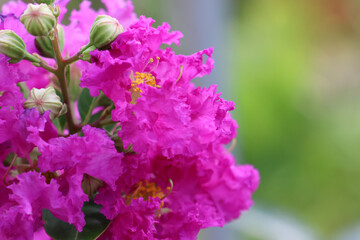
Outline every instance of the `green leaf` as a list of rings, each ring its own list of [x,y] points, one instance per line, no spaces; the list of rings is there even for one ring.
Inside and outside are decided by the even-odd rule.
[[[66,114],[62,115],[59,117],[58,118],[60,130],[62,132],[64,129],[66,122],[66,115],[64,115]]]
[[[103,127],[106,131],[111,132],[115,126],[117,124],[115,123],[113,124],[107,125]],[[116,132],[115,130],[114,132]]]
[[[70,75],[71,77],[70,69],[70,65],[68,65],[69,66],[66,66],[65,70],[66,76],[67,84],[69,87],[70,81]]]
[[[51,237],[56,240],[66,240],[75,239],[77,232],[75,228],[75,226],[63,221],[56,218],[49,210],[45,209],[43,211],[43,220],[45,221],[45,225],[44,227],[47,234]]]
[[[56,93],[60,98],[60,99],[63,103],[63,99],[61,91],[57,88],[54,88]]]
[[[91,116],[89,123],[91,123],[97,121],[100,117],[102,113],[102,111],[99,111],[99,112]]]
[[[85,215],[86,224],[84,227],[82,232],[77,232],[74,226],[68,223],[58,219],[48,210],[44,208],[43,215],[43,219],[45,222],[45,230],[48,235],[55,240],[92,240],[98,238],[106,229],[111,222],[100,212],[101,206],[96,204],[92,201],[84,203],[82,210]]]
[[[86,88],[84,88],[81,93],[78,102],[78,107],[79,113],[81,117],[81,119],[83,122],[90,108],[90,106],[92,102],[93,97],[90,94],[88,89]]]
[[[61,132],[64,130],[66,122],[66,118],[65,115],[63,115],[59,117],[53,121],[53,122],[58,130]],[[61,92],[59,89],[55,88],[56,95],[57,94],[60,98],[61,102],[63,102],[63,100]]]

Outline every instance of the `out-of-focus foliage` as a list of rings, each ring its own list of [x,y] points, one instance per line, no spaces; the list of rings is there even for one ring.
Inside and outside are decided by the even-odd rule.
[[[232,41],[236,57],[233,62],[233,77],[232,82],[237,104],[236,115],[240,123],[239,139],[243,161],[253,163],[260,171],[262,178],[261,185],[255,196],[257,203],[289,211],[327,236],[331,236],[342,228],[360,219],[360,191],[358,187],[360,168],[360,85],[359,67],[360,63],[359,14],[360,2],[345,0],[319,1],[254,0],[256,1],[242,1],[238,6],[239,10],[244,8],[231,26],[233,34]]]

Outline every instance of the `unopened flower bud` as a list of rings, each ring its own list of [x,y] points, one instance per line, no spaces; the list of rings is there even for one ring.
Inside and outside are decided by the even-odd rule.
[[[54,58],[55,56],[53,46],[49,36],[39,36],[35,38],[35,45],[36,47],[39,51],[42,56],[50,58]],[[64,30],[62,26],[58,25],[57,24],[58,37],[60,49],[62,52],[64,45]]]
[[[116,19],[106,15],[99,15],[95,20],[92,26],[90,33],[90,44],[95,46],[97,48],[101,48],[106,46],[113,42],[118,36],[120,33],[124,32],[124,30],[122,26]]]
[[[41,3],[49,5],[53,4],[55,1],[56,0],[35,0],[36,3],[41,4]]]
[[[50,115],[50,119],[53,119],[61,115],[66,112],[66,105],[61,103],[60,98],[56,93],[53,87],[49,87],[45,89],[44,88],[40,89],[33,88],[30,92],[30,95],[28,99],[24,102],[23,106],[28,109],[35,108],[42,114],[46,111],[50,110],[51,111]]]
[[[91,176],[87,174],[84,174],[81,186],[85,194],[86,194],[91,198],[92,198],[99,188],[104,186],[104,185],[103,181],[97,178]]]
[[[21,61],[25,56],[27,52],[26,47],[24,42],[17,34],[10,30],[0,30],[0,53],[5,55],[11,58],[10,62],[15,63]]]
[[[20,20],[24,25],[26,29],[31,35],[36,36],[47,36],[51,30],[52,30],[56,23],[56,19],[53,13],[46,4],[35,5],[33,4],[28,4],[27,8],[24,13],[20,18]]]

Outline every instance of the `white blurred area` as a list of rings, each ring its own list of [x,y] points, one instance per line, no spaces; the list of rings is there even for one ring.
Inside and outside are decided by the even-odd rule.
[[[230,223],[221,228],[211,228],[200,231],[198,240],[360,240],[360,222],[351,226],[350,226],[332,237],[326,238],[321,238],[311,227],[307,226],[286,213],[262,208],[262,209],[254,207],[249,211],[244,213],[241,218]]]
[[[228,224],[223,228],[213,228],[202,231],[199,237],[200,240],[216,240],[220,239],[227,240],[318,240],[318,238],[314,231],[296,220],[290,216],[280,212],[265,210],[263,209],[253,208],[248,212],[244,213],[241,218]]]

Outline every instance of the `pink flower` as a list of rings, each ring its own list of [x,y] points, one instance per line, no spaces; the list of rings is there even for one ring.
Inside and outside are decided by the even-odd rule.
[[[182,34],[176,32],[170,33],[170,28],[166,23],[156,29],[151,27],[153,20],[141,17],[139,21],[128,28],[112,45],[110,50],[92,52],[92,60],[97,66],[86,70],[80,86],[90,88],[91,94],[96,95],[100,89],[115,103],[115,109],[112,114],[113,120],[120,121],[121,127],[119,134],[126,148],[131,146],[136,155],[126,154],[123,160],[124,172],[117,182],[117,189],[103,188],[94,200],[103,206],[102,212],[116,223],[125,218],[122,214],[132,202],[161,200],[160,207],[152,212],[157,216],[154,221],[156,230],[149,226],[144,236],[137,236],[138,239],[195,239],[200,229],[216,226],[222,226],[227,222],[238,217],[242,211],[249,209],[252,204],[251,196],[258,186],[259,180],[258,172],[250,166],[236,166],[235,161],[222,145],[232,142],[236,135],[237,124],[231,117],[230,113],[234,108],[234,103],[221,99],[214,85],[206,89],[196,88],[190,80],[210,73],[213,67],[212,49],[207,49],[190,56],[176,55],[169,48],[164,50],[160,49],[161,44],[177,43]],[[136,229],[134,225],[115,224],[106,231],[106,236],[123,237],[123,233]],[[173,183],[173,188],[169,190],[169,178]],[[124,198],[132,200],[124,205]],[[204,64],[203,55],[209,56]],[[140,190],[144,184],[147,191]]]
[[[112,222],[99,239],[195,239],[200,230],[208,227],[221,226],[238,217],[253,205],[252,195],[259,185],[259,172],[250,165],[239,166],[225,145],[231,143],[236,135],[237,123],[230,117],[235,104],[221,98],[214,85],[207,88],[195,87],[191,80],[211,73],[214,66],[213,48],[206,49],[189,56],[178,55],[170,48],[163,49],[163,45],[179,44],[183,33],[170,30],[170,26],[165,23],[156,28],[152,27],[154,20],[142,16],[137,20],[131,1],[121,1],[101,0],[107,9],[93,10],[89,0],[81,3],[79,10],[74,10],[70,15],[71,24],[65,27],[65,45],[63,53],[73,55],[89,42],[89,31],[96,16],[105,13],[117,18],[126,30],[111,44],[110,48],[90,52],[92,64],[77,61],[76,66],[82,70],[81,87],[89,88],[91,95],[96,97],[101,91],[112,100],[115,108],[112,112],[112,119],[121,130],[116,133],[116,128],[110,133],[102,129],[79,125],[81,132],[68,136],[58,137],[57,131],[49,118],[49,112],[41,114],[35,109],[24,110],[22,106],[24,100],[17,83],[26,80],[29,87],[46,86],[49,82],[49,74],[34,67],[28,61],[9,66],[5,56],[0,57],[0,160],[4,159],[10,152],[21,158],[27,158],[31,164],[30,154],[35,148],[40,154],[27,172],[17,171],[17,175],[9,176],[9,170],[18,169],[12,166],[7,169],[0,165],[0,177],[5,178],[5,182],[0,184],[0,239],[32,239],[35,233],[43,234],[42,209],[49,209],[57,218],[74,225],[81,232],[86,222],[81,207],[92,197],[95,203],[102,205],[101,212]],[[17,7],[15,14],[1,17],[0,29],[12,29],[23,38],[30,52],[36,52],[34,38],[28,34],[18,19],[25,6],[19,1],[5,5],[2,12],[9,13],[9,7]],[[65,6],[69,0],[57,0],[56,5]]]
[[[92,51],[92,61],[96,63],[97,67],[93,66],[85,71],[80,86],[89,88],[90,92],[93,96],[97,95],[100,89],[111,99],[116,103],[122,103],[131,102],[131,94],[129,91],[131,87],[132,81],[130,77],[131,72],[141,71],[142,68],[151,67],[147,64],[151,57],[155,58],[154,54],[163,43],[168,44],[174,43],[179,44],[179,40],[183,35],[179,32],[169,32],[170,26],[165,23],[156,29],[151,27],[153,20],[142,16],[139,21],[130,26],[127,31],[119,35],[118,39],[113,43],[111,51]]]
[[[170,83],[166,83],[160,89],[150,88],[142,92],[142,96],[132,108],[133,114],[129,115],[128,119],[122,121],[122,129],[119,133],[125,144],[126,148],[128,144],[133,143],[134,152],[141,153],[145,152],[151,157],[159,154],[164,156],[170,158],[178,154],[186,156],[191,156],[204,149],[210,144],[228,144],[236,135],[237,124],[231,119],[229,111],[234,110],[234,104],[220,98],[215,86],[205,89],[195,88],[191,85],[186,89],[179,87],[175,87]]]
[[[80,231],[85,223],[84,216],[81,210],[84,202],[88,200],[88,196],[82,191],[82,185],[85,174],[103,181],[105,185],[114,190],[116,189],[115,181],[121,176],[122,170],[121,160],[124,154],[116,152],[113,141],[107,136],[104,130],[92,128],[86,125],[83,129],[84,137],[78,137],[76,134],[66,138],[55,138],[45,141],[38,136],[31,136],[31,141],[37,145],[41,154],[39,158],[39,169],[43,172],[55,172],[61,169],[62,173],[54,179],[60,186],[60,190],[66,198],[69,214],[71,217],[68,222],[75,225]]]
[[[11,110],[10,107],[5,107],[0,109],[0,148],[8,146],[12,152],[16,153],[21,157],[29,158],[29,154],[33,149],[36,146],[28,140],[28,136],[35,134],[47,140],[53,138],[57,136],[57,132],[54,126],[50,121],[49,116],[50,111],[42,115],[35,109],[23,110],[23,112],[16,112],[15,110]]]
[[[153,199],[150,201],[145,201],[142,199],[135,199],[127,206],[124,201],[121,197],[117,203],[120,210],[117,216],[110,224],[108,228],[105,233],[100,236],[99,240],[114,240],[119,239],[130,240],[135,239],[142,240],[142,239],[146,240],[155,239],[154,236],[156,230],[154,225],[157,221],[156,217],[154,213],[160,206],[161,202],[159,198]]]
[[[22,105],[25,100],[22,96],[20,89],[16,84],[21,81],[22,81],[23,75],[18,72],[14,71],[11,65],[7,63],[8,59],[7,57],[0,55],[0,70],[1,74],[0,79],[0,107],[12,106],[14,110],[22,109]]]
[[[31,172],[21,174],[17,178],[18,183],[14,183],[7,188],[6,203],[0,205],[0,235],[1,239],[17,240],[18,239],[33,239],[34,232],[43,226],[42,215],[42,210],[45,208],[51,211],[58,219],[68,220],[69,215],[66,209],[66,203],[64,198],[59,190],[59,185],[54,181],[49,184],[45,183],[45,178],[39,174],[41,173]],[[1,198],[6,198],[3,194]]]

